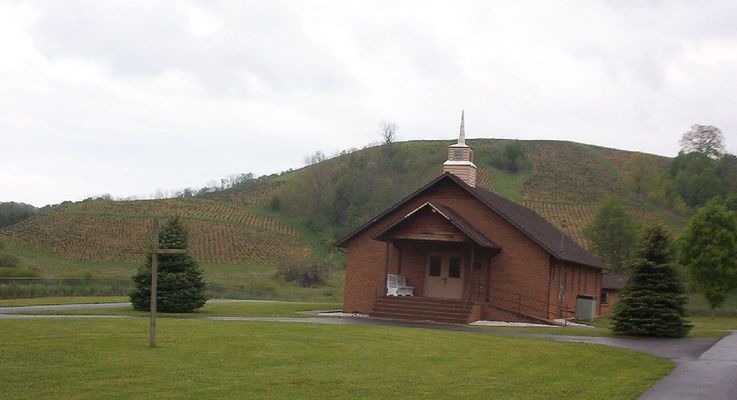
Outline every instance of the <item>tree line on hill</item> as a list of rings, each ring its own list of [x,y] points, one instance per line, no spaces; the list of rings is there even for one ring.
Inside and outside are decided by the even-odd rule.
[[[626,173],[628,182],[635,195],[635,200],[640,203],[647,199],[656,204],[688,215],[712,199],[726,196],[737,191],[737,156],[725,152],[723,134],[718,128],[706,125],[695,125],[681,137],[681,149],[678,155],[674,158],[665,174],[653,169],[645,155],[639,155]]]
[[[721,305],[728,294],[737,288],[737,157],[724,153],[723,139],[719,130],[713,127],[696,125],[684,135],[681,141],[682,150],[672,163],[669,175],[673,198],[682,201],[686,209],[697,209],[677,243],[678,261],[686,270],[693,286],[704,295],[713,309]],[[602,258],[614,273],[636,274],[638,269],[637,236],[640,228],[619,199],[612,198],[604,203],[592,223],[585,230],[586,237],[590,240],[593,252]]]
[[[305,157],[305,163],[308,167],[298,172],[294,184],[284,187],[270,202],[270,209],[304,218],[311,229],[318,233],[326,247],[331,247],[336,240],[400,199],[408,195],[441,172],[441,162],[446,156],[446,148],[422,143],[396,143],[396,124],[384,122],[381,126],[382,142],[380,146],[369,146],[358,152],[354,149],[342,152],[330,159],[319,151]],[[528,161],[526,149],[521,142],[514,140],[507,143],[501,148],[488,151],[484,154],[489,164],[499,169],[514,173],[526,168]]]
[[[284,187],[271,203],[271,208],[275,211],[281,211],[290,215],[304,217],[311,228],[320,234],[325,245],[330,246],[340,237],[362,223],[371,215],[376,214],[394,202],[418,188],[417,184],[426,182],[440,171],[434,171],[430,164],[440,156],[437,149],[427,149],[436,157],[420,157],[403,143],[391,143],[378,147],[369,148],[359,152],[352,152],[344,155],[339,162],[335,159],[320,161],[300,171],[293,184]]]
[[[29,204],[14,202],[4,202],[0,204],[0,228],[2,228],[15,224],[33,216],[38,212],[37,208]]]

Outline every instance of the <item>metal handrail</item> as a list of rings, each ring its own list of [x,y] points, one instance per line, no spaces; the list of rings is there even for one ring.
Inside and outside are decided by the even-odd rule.
[[[554,305],[553,302],[525,296],[517,292],[511,291],[507,289],[500,288],[489,285],[489,301],[485,297],[483,302],[492,303],[492,301],[498,305],[505,304],[507,309],[515,311],[519,314],[530,314],[526,311],[535,311],[543,313],[547,316],[550,312],[550,307]],[[486,289],[487,285],[480,283],[474,283],[472,290],[476,290],[476,302],[484,291],[481,289]],[[575,315],[575,311],[569,310],[566,304],[564,308],[558,311],[562,313],[564,318]]]

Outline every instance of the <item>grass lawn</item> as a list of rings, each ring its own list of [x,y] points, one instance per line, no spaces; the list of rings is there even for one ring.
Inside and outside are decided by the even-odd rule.
[[[161,316],[167,317],[220,316],[240,316],[263,317],[310,317],[314,315],[300,313],[301,311],[320,310],[331,310],[340,309],[341,303],[295,302],[263,302],[234,301],[230,302],[218,302],[210,303],[195,313],[185,314],[172,314],[160,313]],[[31,314],[54,315],[108,315],[147,316],[149,312],[136,311],[131,308],[113,308],[109,309],[69,310],[36,311]]]
[[[737,330],[737,316],[712,317],[700,316],[694,316],[687,319],[694,324],[694,328],[692,332],[725,331]]]
[[[687,310],[690,315],[701,315],[730,316],[737,317],[737,291],[728,294],[723,304],[719,308],[712,310],[704,296],[699,293],[691,293],[688,295],[689,301],[686,307]]]
[[[584,336],[615,336],[609,328],[611,319],[607,317],[601,317],[594,320],[594,328],[573,328],[561,327],[557,328],[553,327],[549,328],[529,327],[491,327],[487,329],[507,330],[512,332],[539,333],[561,335]],[[689,321],[695,325],[688,336],[691,337],[723,337],[729,335],[729,330],[737,330],[737,317],[688,317]]]
[[[125,296],[90,296],[88,297],[49,297],[35,298],[13,299],[8,299],[0,300],[0,307],[28,306],[45,305],[85,304],[96,304],[111,303],[128,302],[129,298]]]
[[[83,277],[106,278],[129,278],[137,268],[136,264],[124,262],[106,261],[83,261],[64,258],[16,241],[9,239],[5,241],[7,253],[17,256],[20,260],[20,266],[30,273],[25,276],[58,277]]]
[[[148,349],[147,320],[73,320],[0,320],[0,382],[4,399],[67,399],[90,398],[121,399],[139,398],[158,399],[209,398],[228,399],[418,398],[591,399],[634,399],[655,381],[669,373],[674,366],[671,362],[634,352],[594,345],[427,330],[365,326],[346,326],[163,319],[159,321],[159,349]]]

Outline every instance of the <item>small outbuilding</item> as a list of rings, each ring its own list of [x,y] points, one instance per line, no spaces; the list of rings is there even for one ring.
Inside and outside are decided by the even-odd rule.
[[[612,315],[615,306],[619,299],[620,292],[628,282],[629,278],[627,275],[623,274],[608,273],[603,275],[602,283],[601,302],[601,316],[608,316]]]

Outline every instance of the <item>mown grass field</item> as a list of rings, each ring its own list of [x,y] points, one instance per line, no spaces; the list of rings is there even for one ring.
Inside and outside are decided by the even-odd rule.
[[[673,363],[639,353],[600,346],[442,331],[379,327],[163,319],[159,321],[159,349],[148,349],[147,321],[143,319],[107,320],[0,320],[0,382],[4,399],[70,399],[93,398],[116,399],[144,398],[149,399],[323,399],[327,398],[482,399],[634,399],[655,381],[672,371]]]

